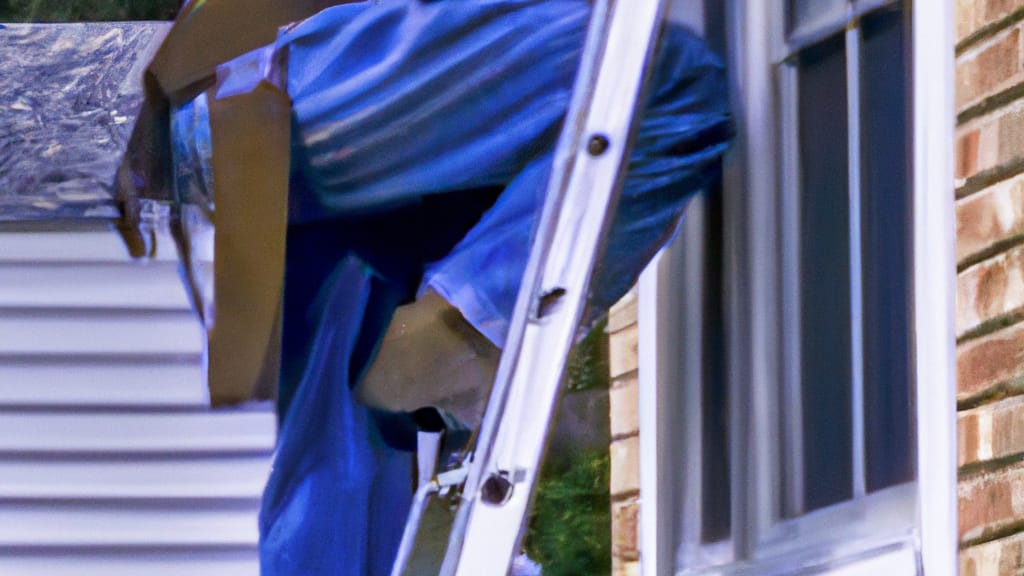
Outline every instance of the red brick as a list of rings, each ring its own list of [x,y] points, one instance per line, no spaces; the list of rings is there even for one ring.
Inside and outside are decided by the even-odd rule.
[[[986,24],[1003,18],[1007,16],[1024,5],[1024,1],[1020,0],[986,0],[984,3],[983,17]]]
[[[978,421],[977,414],[969,413],[967,414],[959,414],[957,420],[957,459],[958,467],[963,466],[964,464],[978,460],[978,449],[979,445],[978,434]]]
[[[1024,376],[1024,325],[1018,324],[964,344],[957,348],[957,369],[958,399],[968,398],[984,392],[996,385]]]
[[[972,33],[977,29],[976,16],[979,12],[976,0],[956,0],[954,10],[956,30],[956,41],[959,42]]]
[[[998,148],[997,163],[1002,164],[1021,158],[1024,154],[1024,110],[1016,109],[1001,116],[998,123]]]
[[[1003,157],[1012,158],[1021,155],[1021,151],[1000,142],[1000,132],[1017,121],[1015,113],[1024,108],[1024,101],[993,111],[984,116],[972,120],[959,126],[956,132],[956,150],[958,155],[955,168],[958,183],[979,172],[993,168],[1003,162]],[[970,134],[978,133],[976,143],[972,142],[975,137]]]
[[[971,176],[978,172],[979,158],[980,130],[974,129],[960,136],[957,140],[957,161],[956,178],[966,178]]]
[[[994,459],[1024,453],[1024,398],[1016,397],[995,404],[991,408],[987,407],[981,410],[991,409],[991,440],[992,444],[991,455]],[[984,422],[985,418],[979,418],[979,422]]]
[[[958,418],[958,465],[1013,456],[1024,453],[1024,397],[1018,396],[964,412]]]
[[[1024,465],[1019,465],[987,473],[958,483],[958,508],[959,534],[961,541],[973,540],[993,531],[1013,524],[1024,516]]]
[[[960,554],[960,576],[996,576],[1020,574],[1024,571],[1024,534],[1017,534],[964,549]]]
[[[956,43],[961,41],[983,27],[1003,19],[1024,5],[1023,0],[956,0],[955,13],[956,35]]]
[[[639,555],[638,543],[639,515],[639,503],[637,499],[631,499],[630,501],[612,503],[612,551],[613,557],[626,561],[638,559]]]
[[[998,37],[974,53],[960,59],[956,67],[956,109],[961,110],[983,98],[1009,86],[1021,79],[1021,55],[1020,42],[1021,32],[1019,28],[1013,28]]]
[[[960,335],[984,322],[1024,306],[1024,252],[1014,249],[967,269],[958,276],[957,331]],[[985,189],[957,203],[957,261],[963,261],[999,242],[1024,234],[1024,176]],[[1024,157],[1024,101],[1018,101],[960,126],[956,137],[956,177],[961,180]],[[969,478],[959,485],[959,515],[961,539],[974,539],[991,530],[1004,528],[1024,519],[1024,464]],[[970,45],[957,62],[957,110],[962,110],[1023,81],[1020,30],[1017,26]],[[963,412],[958,417],[958,462],[962,465],[1024,453],[1024,398],[1010,398]],[[963,399],[987,392],[991,387],[1024,377],[1024,326],[1015,325],[957,347],[958,398]],[[1016,535],[962,550],[959,571],[965,576],[983,576],[1021,573],[1024,566],[1024,536]],[[1022,8],[1024,0],[956,0],[955,13],[957,42]]]
[[[957,237],[957,259],[960,261],[989,247],[994,243],[1024,234],[1024,176],[1020,176],[1005,181],[958,201],[956,207]]]
[[[1018,247],[971,267],[959,274],[957,280],[957,301],[956,330],[959,335],[975,328],[982,323],[993,319],[1024,306],[1024,247]]]

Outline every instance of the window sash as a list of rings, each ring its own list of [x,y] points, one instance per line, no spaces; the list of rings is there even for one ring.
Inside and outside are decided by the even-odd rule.
[[[913,533],[906,525],[906,517],[913,514],[916,507],[916,485],[910,483],[881,490],[867,498],[816,511],[799,520],[792,520],[781,523],[757,549],[753,557],[739,563],[680,568],[673,573],[677,576],[743,576],[802,573],[804,569],[814,566],[814,572],[838,570],[854,561],[883,556],[895,550],[909,550],[912,558],[915,549]],[[901,570],[876,573],[889,575],[909,575],[914,571]],[[896,564],[905,568],[906,562]],[[854,574],[872,573],[859,571]]]
[[[639,374],[639,416],[646,433],[640,435],[641,487],[644,501],[652,505],[642,507],[640,523],[641,545],[645,551],[641,570],[645,576],[669,574],[672,567],[685,565],[688,570],[724,564],[734,559],[731,540],[703,544],[704,495],[703,474],[704,451],[703,375],[704,280],[706,224],[705,194],[701,192],[691,202],[676,241],[658,255],[641,276],[638,285],[638,353],[644,365]],[[718,0],[673,0],[667,19],[682,23],[703,35],[708,12],[705,3]],[[682,443],[663,441],[668,438],[681,438]]]
[[[810,512],[796,518],[780,520],[771,530],[761,536],[756,550],[753,556],[754,560],[768,560],[780,557],[791,557],[806,552],[826,557],[834,554],[835,560],[855,554],[856,550],[884,547],[890,543],[905,541],[912,533],[916,508],[916,487],[914,483],[906,483],[880,490],[866,496]],[[831,552],[839,546],[839,552]]]
[[[913,297],[912,388],[917,449],[916,480],[798,519],[780,523],[778,471],[781,450],[771,431],[779,429],[777,386],[783,371],[777,360],[788,335],[778,329],[782,319],[777,300],[785,301],[787,289],[775,260],[778,243],[793,245],[793,237],[778,228],[779,216],[793,207],[776,203],[780,180],[792,182],[799,165],[778,156],[782,127],[794,125],[783,106],[781,128],[776,99],[785,98],[786,80],[776,83],[780,65],[810,43],[845,30],[846,22],[833,22],[817,31],[797,30],[787,38],[773,31],[784,27],[777,10],[761,0],[733,0],[726,3],[735,106],[741,127],[725,176],[725,218],[731,228],[726,238],[726,312],[731,362],[729,378],[733,535],[730,552],[747,562],[679,571],[686,574],[760,574],[792,572],[795,557],[790,546],[804,547],[806,534],[834,532],[835,522],[864,527],[873,516],[898,507],[897,521],[882,534],[867,534],[864,541],[850,540],[856,534],[839,534],[829,545],[846,545],[845,559],[854,555],[858,563],[836,568],[835,574],[848,574],[851,566],[882,574],[913,573],[919,564],[929,576],[954,576],[956,569],[955,387],[953,321],[954,253],[952,183],[953,89],[953,44],[951,0],[905,3],[913,32],[908,74],[913,77],[912,130]],[[660,273],[650,273],[640,282],[640,348],[657,336],[648,331],[679,284],[664,289]],[[647,528],[677,515],[679,510],[653,505],[641,508],[643,572],[644,576],[676,574],[674,563],[654,553]],[[655,364],[641,351],[641,403],[650,391],[679,382],[663,379],[644,387],[644,374]],[[644,478],[663,470],[664,462],[650,448],[642,461]],[[852,17],[892,2],[888,0],[861,0],[852,3]],[[815,547],[799,558],[819,567],[829,554]],[[829,517],[829,530],[813,530],[816,521]],[[643,418],[641,438],[649,438],[650,420]],[[670,442],[653,443],[660,450],[671,450]],[[667,417],[678,423],[678,413]]]
[[[758,320],[744,322],[738,329],[764,335],[775,334],[775,344],[767,346],[746,340],[733,343],[733,348],[756,358],[734,367],[736,383],[730,399],[747,398],[747,404],[735,403],[732,420],[750,422],[750,430],[739,424],[735,429],[742,438],[733,450],[736,454],[736,486],[745,481],[755,485],[738,496],[733,528],[750,527],[746,534],[734,534],[738,557],[761,561],[792,552],[783,542],[799,548],[813,546],[816,538],[825,549],[858,537],[858,547],[873,539],[878,542],[903,541],[915,526],[915,481],[866,494],[863,383],[863,327],[852,321],[854,410],[854,499],[787,520],[776,495],[782,490],[802,509],[803,485],[782,481],[781,465],[797,470],[802,460],[800,434],[786,433],[779,446],[763,440],[774,430],[800,431],[801,426],[781,427],[781,418],[799,418],[800,410],[784,411],[785,403],[795,407],[800,395],[799,330],[789,330],[799,326],[800,289],[798,272],[800,165],[798,139],[797,69],[788,62],[799,50],[841,31],[847,45],[847,88],[849,100],[850,238],[852,320],[862,318],[861,252],[860,149],[860,29],[848,24],[867,12],[898,2],[891,0],[853,2],[841,23],[832,22],[827,33],[800,37],[801,29],[785,39],[783,11],[760,8],[753,2],[735,4],[733,18],[768,27],[772,32],[760,41],[775,45],[778,57],[773,60],[757,54],[757,39],[737,38],[736,34],[750,35],[750,28],[737,27],[732,40],[746,43],[747,59],[740,64],[745,74],[744,98],[748,107],[766,93],[774,95],[773,103],[749,111],[747,118],[776,118],[776,122],[760,123],[748,146],[746,173],[764,176],[763,151],[776,150],[776,155],[766,154],[778,171],[779,187],[768,178],[744,182],[748,202],[735,202],[730,223],[748,222],[746,234],[758,239],[755,245],[741,238],[738,243],[753,254],[756,244],[773,244],[776,239],[784,254],[774,272],[752,265],[741,284],[753,291],[733,314],[755,314],[778,318],[777,327],[758,332]],[[847,522],[873,514],[882,514],[887,509],[900,511],[879,525],[873,536],[856,533],[863,522],[852,522],[850,530],[821,530],[818,518]],[[773,221],[773,210],[764,210],[755,196],[765,193],[778,200],[778,221]],[[756,361],[758,348],[782,356],[781,366]],[[758,65],[770,70],[768,77],[750,77]],[[763,393],[782,383],[781,398]],[[773,297],[778,298],[779,308],[758,305]],[[771,90],[757,89],[758,82],[775,82]],[[892,506],[895,497],[901,505]]]
[[[639,397],[641,470],[641,483],[643,501],[652,505],[641,507],[641,544],[644,550],[643,575],[649,576],[669,574],[667,568],[690,572],[730,562],[734,559],[732,544],[729,540],[709,544],[703,543],[703,412],[702,395],[703,279],[705,219],[705,200],[702,193],[692,200],[676,242],[661,252],[640,277],[638,299],[638,355],[644,362],[639,374]]]
[[[801,164],[799,70],[795,63],[778,64],[781,166],[780,209],[781,262],[781,284],[782,344],[782,392],[780,412],[785,415],[781,428],[783,439],[782,461],[786,472],[783,482],[783,516],[794,517],[805,512],[803,418],[802,327],[801,267],[800,242],[802,236],[801,207],[804,192]],[[863,351],[863,308],[861,220],[860,141],[860,33],[858,27],[851,26],[845,32],[844,49],[847,126],[847,145],[848,253],[850,389],[851,457],[851,499],[861,498],[866,493],[865,458]]]
[[[847,9],[843,12],[838,12],[804,26],[797,27],[787,35],[782,27],[777,27],[778,32],[774,48],[774,63],[778,64],[796,57],[799,52],[829,37],[844,31],[850,23],[867,13],[888,5],[898,4],[901,0],[848,0]],[[784,5],[781,11],[785,12]]]
[[[758,0],[738,0],[728,4],[731,46],[745,46],[730,64],[740,85],[734,93],[745,121],[736,145],[738,159],[726,167],[726,188],[745,192],[725,195],[726,218],[731,228],[726,240],[728,276],[727,316],[730,351],[738,352],[729,376],[733,535],[732,540],[713,545],[694,546],[700,527],[692,528],[686,541],[666,530],[664,500],[645,491],[645,501],[658,503],[642,512],[644,575],[782,573],[798,557],[817,564],[882,555],[895,565],[914,555],[913,538],[921,532],[919,500],[928,477],[896,486],[785,521],[779,506],[781,447],[773,430],[780,430],[779,382],[798,382],[780,360],[782,350],[799,341],[799,335],[781,330],[784,308],[780,304],[799,302],[799,285],[784,279],[794,262],[778,259],[777,246],[795,245],[800,229],[780,227],[780,217],[798,207],[791,193],[779,202],[778,190],[792,190],[800,175],[794,146],[778,146],[796,116],[779,102],[795,101],[786,95],[787,83],[794,87],[795,74],[786,79],[787,48],[791,39],[781,41],[782,15]],[[639,307],[641,358],[649,365],[645,347],[661,338],[648,328],[665,316],[665,308],[647,305],[678,289],[679,282],[666,282],[664,272],[650,272],[641,282]],[[663,452],[675,448],[662,440],[642,458],[645,472],[656,468],[661,495],[665,493]],[[678,559],[652,553],[652,541],[661,549],[681,543],[697,550],[691,563],[676,565]],[[699,489],[686,496],[680,476],[700,477],[685,471],[675,474],[671,488],[679,499],[689,497],[691,512],[699,498]],[[853,2],[850,14],[856,17],[895,0]],[[679,380],[653,376],[660,384],[646,386],[643,367],[640,386],[647,391]],[[647,410],[662,422],[666,415],[653,409],[658,395],[650,395]],[[656,539],[648,537],[651,524],[660,531]],[[846,30],[845,22],[822,37]],[[701,444],[691,436],[688,445],[692,451]],[[916,74],[917,58],[910,59],[910,73]],[[917,234],[920,218],[915,205],[914,228]],[[859,122],[854,117],[852,134],[860,134]],[[700,427],[689,426],[690,434],[700,434]],[[860,170],[852,167],[850,176],[860,177]],[[848,90],[857,90],[855,82],[848,82]],[[677,434],[680,424],[668,427]],[[678,422],[678,412],[668,417]],[[922,309],[916,297],[912,305]],[[915,360],[920,375],[921,360]]]

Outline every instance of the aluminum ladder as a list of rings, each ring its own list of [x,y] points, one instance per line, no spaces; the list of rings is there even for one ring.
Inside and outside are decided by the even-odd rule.
[[[462,467],[421,478],[391,576],[414,573],[409,564],[424,511],[438,496],[449,496],[457,505],[440,573],[444,576],[506,575],[517,553],[557,401],[569,351],[583,313],[595,263],[601,255],[622,185],[668,0],[596,0],[571,102],[558,146],[544,206],[494,384],[474,448]],[[421,450],[421,471],[438,452]],[[421,434],[422,443],[435,446],[437,440]]]

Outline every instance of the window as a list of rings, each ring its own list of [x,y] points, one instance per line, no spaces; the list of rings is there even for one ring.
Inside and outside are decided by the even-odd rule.
[[[944,187],[921,174],[945,174],[952,162],[937,148],[927,154],[919,117],[927,110],[938,141],[951,139],[952,112],[926,107],[911,81],[927,71],[937,84],[936,99],[949,98],[953,65],[939,66],[950,36],[941,34],[929,41],[910,33],[915,20],[944,21],[905,0],[734,0],[727,2],[676,0],[676,4],[701,4],[707,38],[727,38],[727,55],[737,86],[740,156],[727,162],[722,193],[711,191],[692,207],[678,241],[642,279],[640,291],[641,479],[644,574],[919,573],[920,566],[931,566],[930,576],[955,567],[954,424],[951,345],[951,289],[934,281],[952,275],[953,253],[922,251],[924,236],[935,246],[951,235],[938,221],[951,217],[952,199]],[[932,393],[919,402],[915,389],[924,381]],[[928,172],[914,171],[922,156],[931,162]],[[937,513],[929,526],[922,502]],[[917,453],[933,437],[935,448]],[[928,372],[928,355],[938,371]],[[656,422],[653,435],[643,422]]]
[[[903,8],[898,2],[879,6],[870,5],[858,16],[855,3],[838,31],[813,41],[788,41],[785,60],[779,65],[780,106],[788,108],[781,130],[783,158],[781,233],[782,241],[782,368],[784,384],[779,411],[785,445],[782,450],[782,514],[789,519],[913,480],[910,390],[913,383],[909,363],[910,181],[908,177],[906,50]],[[789,1],[789,13],[798,15],[800,2]]]

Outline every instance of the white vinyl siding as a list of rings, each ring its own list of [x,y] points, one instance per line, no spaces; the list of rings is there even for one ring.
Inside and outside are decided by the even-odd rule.
[[[103,225],[67,227],[49,223],[46,230],[0,228],[0,574],[37,575],[258,575],[257,514],[277,430],[270,403],[221,410],[209,410],[202,364],[203,336],[180,281],[172,241],[160,237],[157,258],[143,262],[130,261],[117,234]]]

